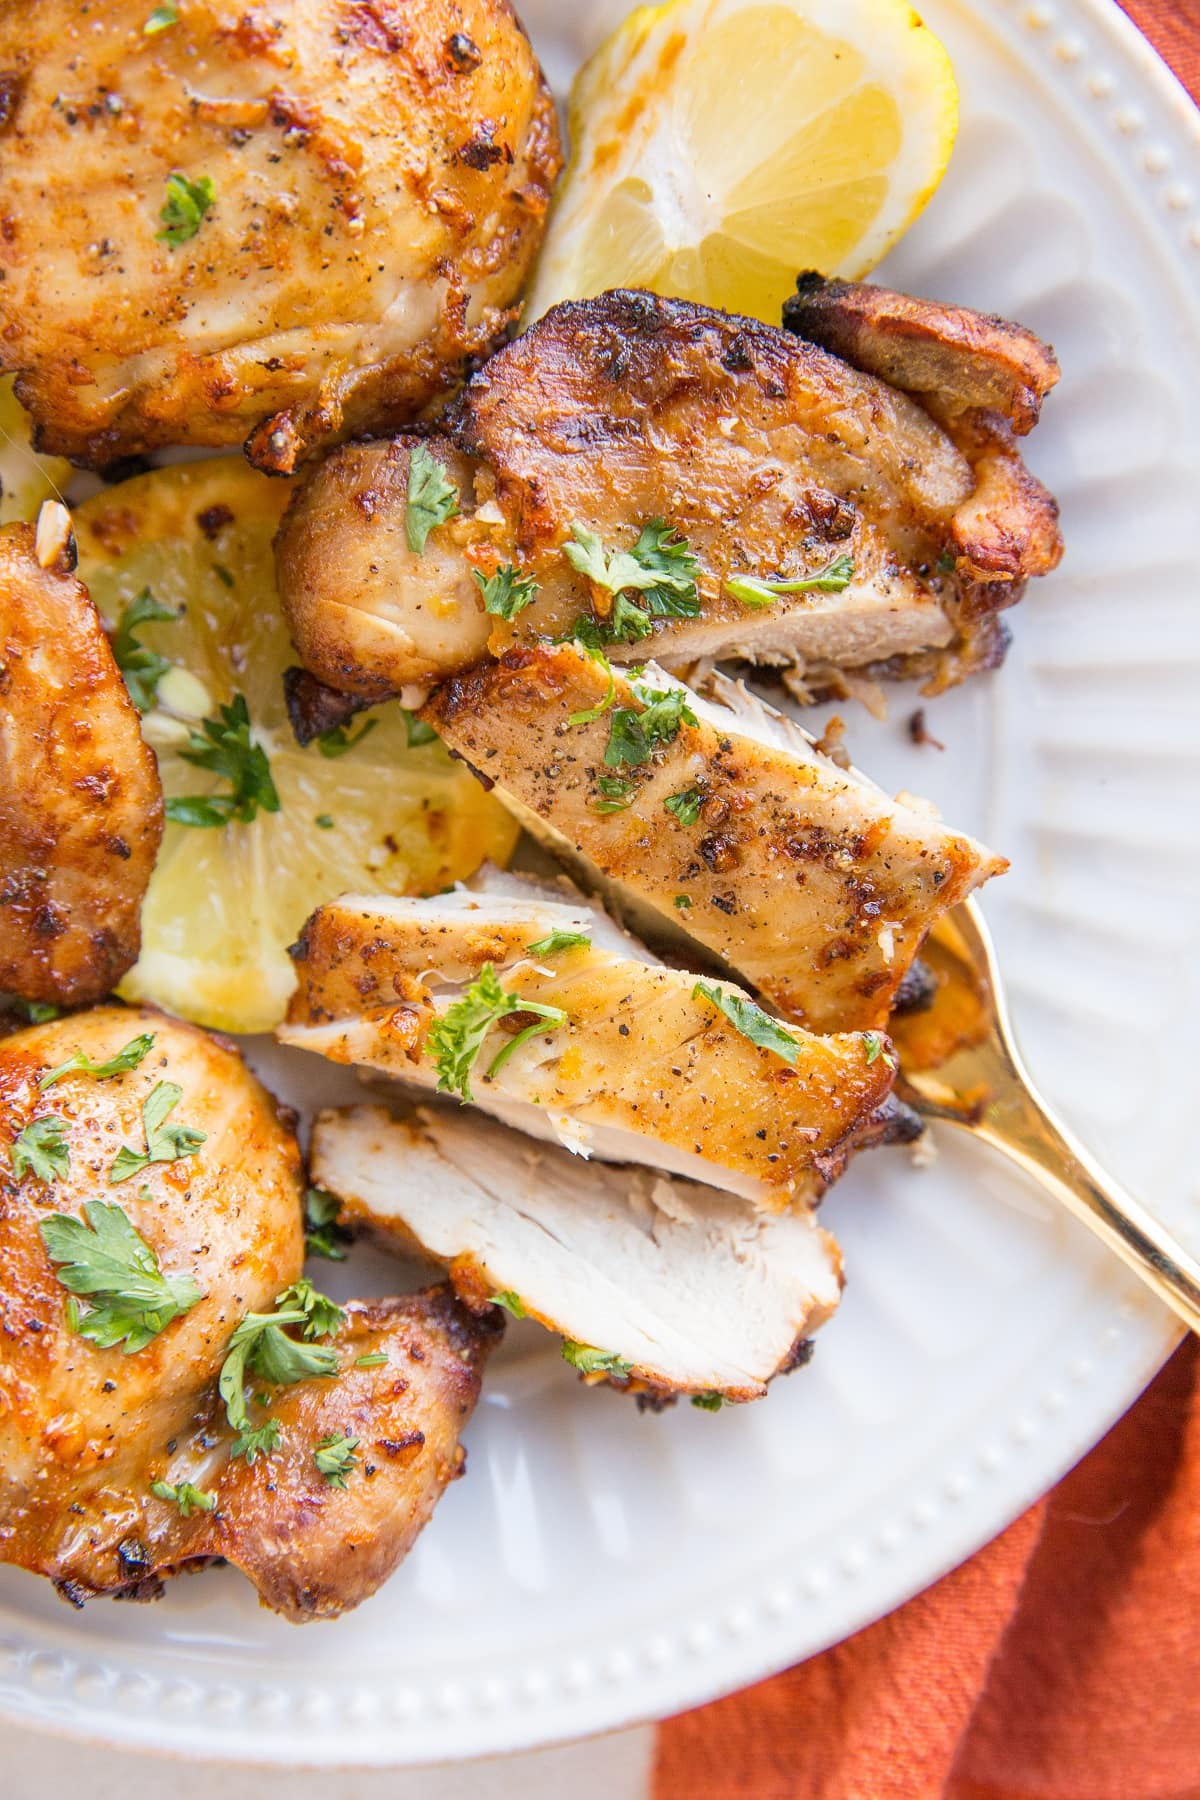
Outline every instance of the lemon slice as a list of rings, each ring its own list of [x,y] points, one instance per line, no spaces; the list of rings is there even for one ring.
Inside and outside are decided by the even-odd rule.
[[[0,383],[0,525],[16,520],[33,520],[43,500],[61,494],[72,474],[71,466],[63,458],[39,455],[32,449],[29,417],[16,399],[12,378],[1,378]]]
[[[641,287],[775,322],[802,269],[857,279],[873,267],[923,209],[947,167],[957,129],[957,90],[947,51],[903,0],[674,0],[635,11],[579,72],[569,105],[573,153],[539,263],[526,317],[531,321],[560,299],[590,296],[613,287]]]
[[[181,756],[204,721],[244,697],[250,720],[250,744],[264,751],[279,811],[258,808],[252,820],[207,827],[169,823],[144,907],[142,954],[119,991],[214,1028],[240,1032],[267,1031],[280,1021],[295,982],[287,948],[314,907],[343,892],[435,892],[472,873],[485,858],[507,861],[517,832],[509,817],[437,740],[409,744],[422,731],[399,706],[379,707],[352,720],[337,740],[300,749],[286,717],[281,674],[296,659],[276,600],[272,542],[291,484],[267,478],[233,457],[155,470],[96,495],[74,513],[81,574],[111,630],[144,591],[173,616],[136,625],[132,641],[161,662],[130,661],[128,642],[116,645],[144,705],[143,730],[158,756],[165,794],[218,802],[232,794],[231,782]],[[257,779],[253,790],[269,801],[269,790]]]

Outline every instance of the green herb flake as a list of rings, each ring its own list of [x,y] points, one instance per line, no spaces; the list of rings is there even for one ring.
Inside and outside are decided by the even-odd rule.
[[[15,1177],[20,1180],[28,1173],[46,1183],[68,1176],[70,1164],[69,1148],[63,1139],[67,1121],[55,1115],[44,1115],[28,1123],[14,1140],[11,1151],[12,1170]]]
[[[863,1033],[863,1040],[866,1051],[866,1062],[869,1067],[881,1058],[889,1069],[895,1070],[898,1066],[896,1056],[886,1045],[879,1031],[869,1030]]]
[[[172,666],[170,660],[141,644],[136,634],[141,625],[157,622],[178,622],[179,614],[157,602],[147,586],[122,610],[110,640],[112,654],[138,712],[144,715],[156,705],[158,685]]]
[[[745,996],[724,990],[713,984],[698,981],[693,988],[693,998],[703,1000],[718,1010],[740,1034],[757,1046],[771,1051],[791,1066],[796,1064],[800,1054],[800,1046],[782,1025]]]
[[[194,182],[178,170],[168,176],[166,184],[166,201],[159,214],[162,228],[156,235],[159,241],[164,241],[172,248],[181,246],[195,237],[215,202],[215,191],[212,179],[204,175]]]
[[[593,810],[600,815],[613,814],[627,809],[636,795],[637,783],[629,778],[613,776],[600,776],[597,780],[597,788],[601,797],[592,803]]]
[[[691,897],[685,894],[679,894],[674,897],[674,904],[677,909],[682,910],[686,910],[690,909],[693,903]]]
[[[491,577],[485,577],[478,570],[472,571],[482,593],[485,610],[488,614],[510,621],[526,608],[534,599],[539,585],[533,577],[521,575],[514,565],[501,566]]]
[[[356,1358],[354,1366],[364,1369],[386,1366],[389,1359],[385,1353],[377,1352],[362,1355]]]
[[[266,1460],[278,1450],[281,1438],[281,1425],[277,1419],[269,1419],[260,1425],[252,1426],[248,1423],[233,1441],[230,1451],[231,1459],[244,1458],[248,1466],[253,1466],[261,1455]]]
[[[314,816],[314,823],[316,827],[322,830],[329,830],[334,828],[335,820],[328,813]]]
[[[163,4],[156,5],[143,26],[143,35],[151,37],[178,23],[178,15],[175,0],[164,0]]]
[[[39,1079],[38,1088],[44,1092],[68,1075],[76,1073],[84,1074],[96,1079],[106,1079],[136,1069],[149,1053],[156,1041],[153,1033],[134,1036],[113,1058],[96,1064],[86,1053],[79,1052]]]
[[[591,937],[587,932],[558,930],[526,946],[529,956],[547,956],[578,947],[591,947]]]
[[[568,724],[572,726],[585,725],[596,721],[612,707],[616,694],[616,675],[603,649],[582,638],[575,638],[575,642],[582,653],[598,665],[607,681],[606,693],[599,702],[589,708],[568,714]]]
[[[654,689],[635,681],[632,686],[640,708],[619,708],[612,713],[609,737],[603,760],[608,767],[638,766],[650,760],[656,747],[673,741],[684,722],[694,726],[699,722],[690,705],[687,690],[682,688]]]
[[[700,788],[695,786],[664,798],[664,807],[678,820],[681,825],[690,827],[697,823],[705,796]]]
[[[155,1253],[118,1203],[91,1201],[84,1203],[82,1220],[66,1215],[54,1215],[40,1221],[39,1232],[58,1279],[71,1295],[87,1297],[91,1308],[83,1314],[76,1304],[68,1307],[72,1328],[82,1337],[103,1349],[123,1345],[126,1355],[140,1351],[173,1321],[196,1305],[204,1296],[190,1276],[163,1274]]]
[[[560,1009],[537,1003],[507,992],[502,986],[491,962],[484,964],[477,980],[445,1011],[428,1033],[427,1046],[438,1073],[438,1091],[458,1094],[464,1102],[472,1101],[471,1074],[487,1035],[500,1020],[515,1013],[535,1014],[535,1022],[512,1037],[491,1063],[486,1076],[491,1079],[518,1048],[533,1037],[566,1024],[568,1015]]]
[[[429,535],[435,529],[458,515],[459,490],[450,479],[443,463],[433,456],[425,444],[418,444],[411,452],[407,492],[406,537],[409,548],[418,556],[424,553]]]
[[[415,713],[401,707],[400,712],[405,722],[407,738],[407,748],[411,749],[424,746],[437,740],[437,732]]]
[[[850,556],[844,554],[837,557],[822,570],[810,576],[793,578],[763,579],[751,577],[730,578],[726,582],[727,590],[742,603],[753,608],[767,608],[780,596],[807,592],[838,593],[848,586],[854,575],[854,562]]]
[[[235,586],[235,577],[227,566],[215,562],[212,566],[212,571],[227,589],[232,590]]]
[[[632,1370],[632,1364],[615,1353],[582,1344],[574,1340],[566,1339],[561,1346],[563,1359],[584,1375],[602,1374],[620,1378],[628,1377]]]
[[[576,523],[571,528],[572,540],[563,546],[564,554],[575,570],[614,597],[611,615],[594,623],[601,642],[636,642],[652,633],[654,619],[698,616],[701,610],[696,578],[700,567],[686,539],[662,519],[652,519],[644,525],[632,550],[608,550],[595,533]],[[638,594],[641,604],[629,597]]]
[[[938,557],[937,566],[939,572],[945,574],[953,574],[957,567],[957,557],[952,551],[945,551]]]
[[[501,1307],[517,1320],[524,1319],[527,1315],[527,1310],[524,1303],[513,1290],[504,1290],[493,1294],[489,1298],[491,1304]]]
[[[369,718],[361,723],[357,729],[342,725],[333,727],[318,736],[316,742],[320,754],[327,759],[340,758],[361,743],[375,728],[379,721],[375,718]]]
[[[283,1291],[274,1302],[278,1310],[287,1311],[296,1310],[302,1313],[304,1321],[302,1335],[307,1340],[334,1334],[345,1321],[345,1309],[315,1288],[311,1281],[303,1277]]]
[[[287,1327],[302,1326],[306,1339],[336,1330],[344,1318],[344,1310],[314,1289],[311,1284],[302,1280],[278,1295],[272,1314],[247,1313],[228,1341],[217,1388],[225,1405],[228,1423],[238,1435],[231,1449],[231,1457],[244,1457],[249,1464],[277,1449],[282,1431],[277,1419],[255,1426],[249,1417],[245,1387],[252,1374],[274,1385],[290,1385],[315,1377],[330,1378],[339,1372],[337,1351],[289,1337]],[[263,1404],[262,1396],[256,1396],[256,1403]]]
[[[217,1506],[216,1494],[201,1489],[186,1481],[174,1486],[162,1480],[151,1483],[150,1492],[164,1502],[175,1504],[183,1519],[189,1518],[194,1511],[213,1513]]]
[[[147,1148],[143,1153],[122,1145],[109,1173],[109,1184],[114,1185],[126,1180],[153,1164],[174,1162],[194,1155],[206,1140],[206,1134],[179,1124],[166,1125],[166,1120],[182,1097],[182,1089],[177,1083],[163,1081],[156,1085],[141,1108]]]
[[[724,1400],[721,1394],[713,1392],[695,1394],[691,1398],[691,1405],[698,1409],[711,1412],[720,1411],[724,1404]]]
[[[309,1186],[304,1197],[305,1242],[306,1254],[338,1262],[346,1260],[346,1251],[342,1246],[351,1241],[352,1233],[337,1222],[342,1204],[335,1196],[318,1187]]]
[[[353,1471],[358,1461],[359,1438],[335,1434],[331,1434],[319,1441],[314,1451],[314,1462],[329,1486],[345,1490],[347,1485],[346,1477]]]
[[[282,809],[265,750],[252,739],[248,705],[243,695],[238,693],[231,704],[220,706],[219,717],[204,719],[200,732],[192,731],[188,747],[179,752],[181,759],[194,766],[211,771],[229,784],[229,794],[168,798],[165,809],[168,821],[195,828],[216,828],[233,822],[251,824],[260,812],[277,813]]]

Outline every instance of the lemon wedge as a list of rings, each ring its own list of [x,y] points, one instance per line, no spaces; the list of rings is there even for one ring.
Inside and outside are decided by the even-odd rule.
[[[30,419],[16,398],[12,378],[1,378],[0,383],[0,525],[16,520],[33,520],[43,499],[60,496],[73,472],[70,465],[62,458],[40,455],[32,449]]]
[[[103,491],[74,513],[81,574],[106,622],[159,763],[167,803],[200,823],[169,823],[143,910],[142,954],[119,991],[213,1028],[242,1032],[267,1031],[281,1020],[295,982],[287,948],[314,907],[343,892],[433,893],[472,873],[485,858],[505,862],[517,837],[511,819],[468,772],[397,705],[376,708],[301,750],[286,716],[281,675],[296,659],[276,600],[272,540],[292,485],[265,477],[236,457],[162,468]],[[218,749],[205,720],[217,731],[234,777],[192,759],[198,738]]]
[[[530,322],[563,298],[584,298],[614,287],[641,287],[775,322],[800,270],[858,279],[878,262],[923,209],[946,170],[957,130],[957,89],[947,51],[903,0],[674,0],[635,11],[579,72],[570,102],[572,158],[547,235],[526,314]]]

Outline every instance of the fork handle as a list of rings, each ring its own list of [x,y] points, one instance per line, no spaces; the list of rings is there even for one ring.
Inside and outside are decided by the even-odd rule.
[[[1144,1206],[1110,1177],[1068,1129],[1054,1118],[1022,1069],[1024,1092],[1017,1084],[995,1098],[975,1132],[1032,1175],[1101,1240],[1194,1332],[1200,1335],[1200,1265]]]

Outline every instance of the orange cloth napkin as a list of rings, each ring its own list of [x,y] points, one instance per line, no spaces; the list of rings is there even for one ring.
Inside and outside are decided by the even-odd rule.
[[[1193,1340],[1182,1347],[1135,1407],[1057,1489],[962,1567],[880,1623],[778,1678],[659,1727],[653,1800],[1200,1800],[1200,1348]],[[1126,11],[1200,100],[1200,0],[1127,0]]]

